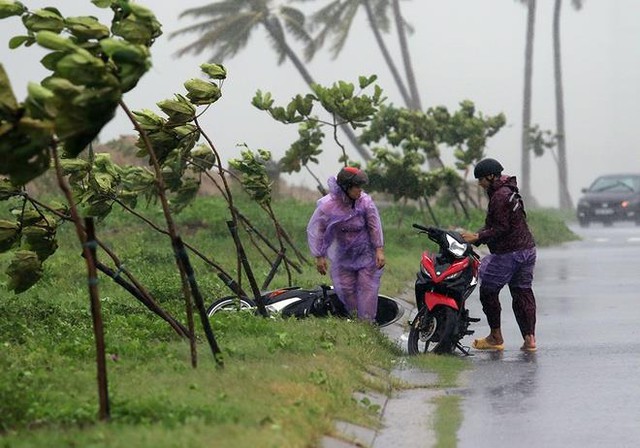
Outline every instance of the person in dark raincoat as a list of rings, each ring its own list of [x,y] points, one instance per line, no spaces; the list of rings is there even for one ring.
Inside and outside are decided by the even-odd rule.
[[[349,313],[361,319],[373,322],[376,316],[379,286],[385,263],[382,225],[377,208],[373,199],[361,189],[369,181],[366,173],[358,168],[348,166],[341,169],[337,176],[328,179],[329,193],[320,199],[307,227],[308,244],[311,252],[315,258],[317,271],[324,276],[327,272],[329,259],[331,279],[337,295]]]
[[[524,342],[520,349],[528,351],[536,351],[535,327],[536,323],[536,302],[532,287],[533,275],[536,259],[536,248],[534,239],[527,224],[523,201],[519,193],[515,177],[502,175],[503,167],[496,159],[487,158],[482,160],[475,166],[474,176],[488,195],[489,203],[484,227],[476,233],[463,232],[462,236],[469,243],[477,245],[487,244],[490,254],[482,259],[479,272],[480,280],[480,300],[490,328],[490,333],[487,337],[475,340],[472,345],[478,350],[504,350],[504,341],[501,329],[501,308],[498,294],[504,286],[508,285],[512,298],[512,308]]]

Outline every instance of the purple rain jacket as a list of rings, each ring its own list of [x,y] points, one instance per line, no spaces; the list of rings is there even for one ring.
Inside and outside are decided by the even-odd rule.
[[[492,183],[487,190],[489,201],[487,214],[484,227],[478,231],[479,238],[476,244],[487,244],[490,253],[501,254],[535,247],[535,242],[526,221],[526,214],[524,210],[524,204],[520,195],[515,177],[503,175]]]
[[[338,265],[345,269],[356,270],[375,265],[375,250],[383,246],[383,237],[382,226],[378,211],[371,197],[363,191],[360,197],[354,203],[338,185],[335,177],[330,177],[328,183],[330,193],[318,200],[316,209],[309,221],[307,228],[308,244],[313,257],[327,256],[333,265]]]

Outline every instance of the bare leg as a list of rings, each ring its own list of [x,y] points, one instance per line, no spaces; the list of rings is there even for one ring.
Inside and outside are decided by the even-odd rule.
[[[501,328],[491,328],[489,336],[488,336],[484,339],[491,344],[496,345],[500,345],[504,343],[504,340],[501,332]]]

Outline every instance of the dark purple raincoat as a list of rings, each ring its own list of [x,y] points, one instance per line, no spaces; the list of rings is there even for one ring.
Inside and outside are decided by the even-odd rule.
[[[535,247],[535,242],[527,224],[523,201],[520,196],[515,177],[511,176],[501,176],[492,183],[487,191],[489,198],[488,210],[484,226],[478,233],[479,239],[476,244],[487,244],[491,253],[498,254],[528,249]]]
[[[383,270],[376,267],[375,250],[383,246],[383,235],[381,222],[378,211],[371,197],[364,192],[354,203],[337,184],[335,176],[328,180],[330,193],[318,200],[316,209],[307,226],[307,234],[310,251],[314,257],[324,256],[330,260],[330,273],[334,288],[349,312],[357,311],[358,317],[374,321],[377,309],[377,299],[380,281]]]

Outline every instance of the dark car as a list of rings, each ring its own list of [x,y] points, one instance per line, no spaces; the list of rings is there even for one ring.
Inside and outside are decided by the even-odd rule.
[[[600,222],[606,225],[611,225],[617,221],[634,221],[636,225],[640,225],[640,174],[611,174],[598,177],[588,189],[582,189],[583,194],[577,205],[577,218],[580,226],[587,226],[593,222]]]

